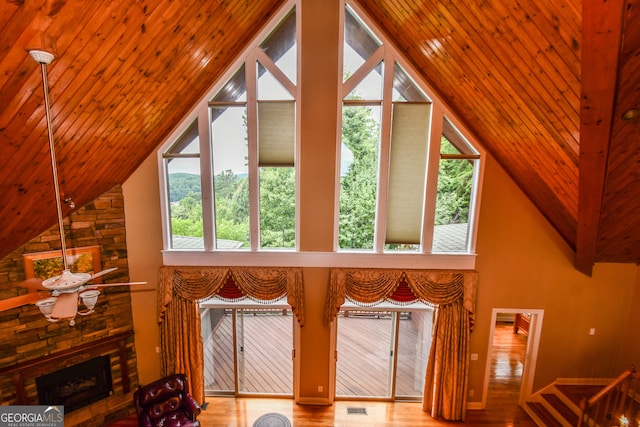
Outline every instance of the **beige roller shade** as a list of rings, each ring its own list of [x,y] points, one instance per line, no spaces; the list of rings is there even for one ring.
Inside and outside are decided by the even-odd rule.
[[[259,166],[294,166],[295,128],[295,101],[258,101],[258,134]]]
[[[421,236],[422,216],[424,201],[426,168],[430,119],[431,103],[393,103],[389,180],[387,210],[386,243],[419,244]]]

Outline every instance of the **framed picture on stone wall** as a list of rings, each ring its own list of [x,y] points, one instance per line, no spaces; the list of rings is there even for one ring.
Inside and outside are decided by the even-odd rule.
[[[60,275],[63,269],[62,254],[61,250],[50,251],[24,254],[25,277],[45,279]],[[93,273],[101,271],[100,246],[89,246],[87,247],[71,248],[66,250],[68,266],[71,272]],[[102,283],[101,277],[97,277],[92,283]]]

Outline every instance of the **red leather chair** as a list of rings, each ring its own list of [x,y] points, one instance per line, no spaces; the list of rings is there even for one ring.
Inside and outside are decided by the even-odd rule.
[[[201,411],[200,407],[189,393],[188,378],[183,374],[174,374],[138,388],[134,393],[134,402],[140,426],[149,427],[163,426],[164,427],[185,426],[189,427],[200,426],[200,422],[196,418]]]

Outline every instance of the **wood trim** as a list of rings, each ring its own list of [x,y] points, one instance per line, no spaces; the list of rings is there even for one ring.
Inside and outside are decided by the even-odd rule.
[[[624,0],[595,0],[583,2],[582,64],[591,64],[582,70],[581,85],[581,112],[579,176],[578,213],[575,266],[580,271],[591,276],[596,256],[598,233],[604,191],[610,140],[615,102],[615,93],[618,81],[619,61],[621,50],[624,4]]]
[[[0,375],[7,374],[12,374],[16,393],[16,404],[21,405],[26,403],[26,394],[24,382],[26,377],[35,377],[51,371],[51,366],[64,366],[64,361],[76,356],[89,356],[101,353],[108,350],[118,349],[119,360],[121,371],[122,384],[124,393],[128,393],[131,389],[127,363],[127,352],[126,345],[127,339],[133,335],[133,331],[130,330],[91,342],[79,345],[69,349],[53,354],[49,354],[33,360],[30,360],[6,367],[0,369]]]

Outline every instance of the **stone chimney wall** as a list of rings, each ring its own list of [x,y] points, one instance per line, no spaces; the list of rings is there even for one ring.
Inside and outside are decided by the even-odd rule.
[[[133,330],[133,323],[129,287],[103,287],[94,313],[87,316],[76,316],[76,326],[70,326],[68,321],[48,322],[35,305],[28,305],[0,312],[0,369],[39,358],[120,333]],[[117,186],[64,219],[67,249],[97,245],[100,249],[101,269],[117,267],[116,271],[103,277],[104,283],[125,282],[129,281],[125,227],[124,202],[121,187]],[[16,287],[16,283],[25,279],[23,254],[59,250],[61,245],[58,229],[56,225],[0,260],[0,300],[23,294],[26,290]],[[111,355],[113,371],[114,395],[74,412],[72,418],[65,417],[65,425],[102,425],[124,413],[130,413],[132,409],[130,395],[125,395],[119,382],[119,361],[114,352],[106,352]],[[0,375],[0,405],[16,405],[16,395],[12,374]],[[132,391],[138,386],[137,366],[133,335],[127,340],[127,363]],[[24,382],[28,404],[39,404],[34,379],[26,377]],[[51,366],[51,372],[67,366]],[[96,355],[87,355],[87,360]],[[79,363],[77,359],[69,362]]]

